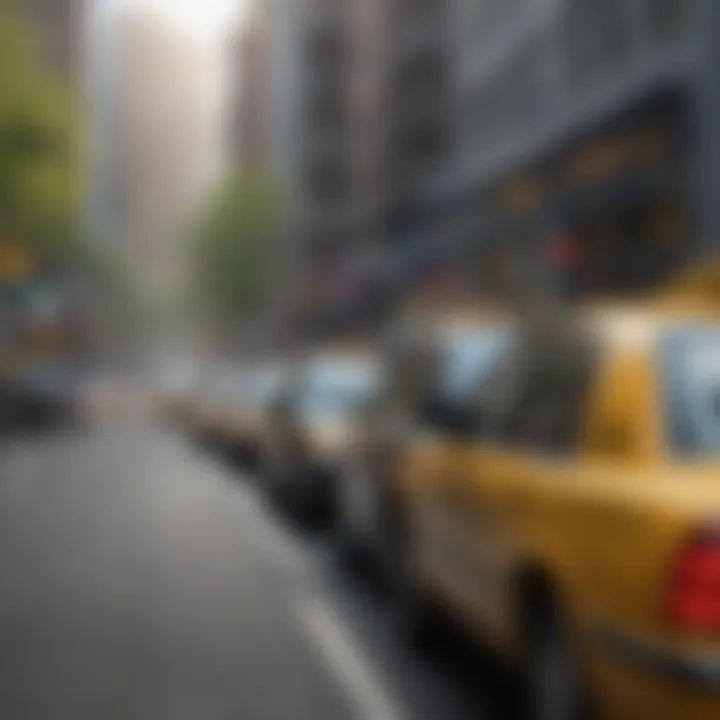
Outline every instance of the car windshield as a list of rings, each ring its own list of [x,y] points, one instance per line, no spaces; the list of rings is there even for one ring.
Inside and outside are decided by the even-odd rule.
[[[692,455],[720,454],[720,328],[705,327],[672,331],[661,343],[661,353],[665,384],[667,425],[673,450],[679,454]]]
[[[379,382],[380,376],[377,364],[367,359],[326,359],[315,361],[309,369],[299,408],[302,416],[315,419],[338,415],[350,411],[370,395]]]
[[[475,384],[491,370],[503,353],[508,350],[513,336],[511,329],[505,325],[495,327],[467,327],[450,329],[445,336],[444,354],[440,369],[439,390],[446,399],[459,400],[472,391]]]

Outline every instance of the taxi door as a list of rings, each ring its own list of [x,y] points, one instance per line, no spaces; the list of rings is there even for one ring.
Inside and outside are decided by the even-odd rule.
[[[420,573],[433,585],[438,586],[444,592],[456,593],[456,581],[460,573],[461,553],[466,544],[459,533],[462,524],[457,521],[457,514],[462,512],[467,500],[467,485],[464,481],[464,446],[450,429],[444,418],[435,413],[428,413],[426,417],[421,419],[412,443],[411,459],[405,468],[412,477],[412,524],[413,544]]]
[[[509,337],[503,329],[485,328],[454,337],[454,352],[447,352],[438,375],[438,383],[432,394],[438,401],[439,411],[434,429],[436,451],[431,477],[426,480],[423,507],[425,548],[424,553],[433,577],[454,606],[471,610],[479,598],[478,588],[482,585],[484,574],[482,570],[484,546],[478,544],[477,507],[477,490],[474,483],[475,467],[472,458],[484,431],[482,413],[473,399],[477,388],[501,360],[508,346]]]
[[[492,443],[482,437],[465,448],[457,478],[464,483],[465,510],[455,514],[456,521],[463,523],[463,536],[468,546],[465,556],[464,583],[473,614],[489,633],[498,639],[509,640],[513,634],[513,614],[516,573],[523,560],[541,555],[554,541],[554,537],[562,527],[564,508],[558,498],[566,497],[579,479],[580,467],[578,452],[591,375],[586,368],[569,369],[537,365],[530,368],[526,377],[518,379],[521,389],[494,431]]]

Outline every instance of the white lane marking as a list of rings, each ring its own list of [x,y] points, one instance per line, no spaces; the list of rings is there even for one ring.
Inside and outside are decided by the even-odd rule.
[[[389,695],[387,690],[371,670],[371,665],[357,644],[345,630],[337,617],[322,601],[312,598],[304,598],[299,609],[301,622],[314,644],[323,654],[329,667],[334,673],[356,705],[363,720],[402,720],[403,716],[397,704]]]

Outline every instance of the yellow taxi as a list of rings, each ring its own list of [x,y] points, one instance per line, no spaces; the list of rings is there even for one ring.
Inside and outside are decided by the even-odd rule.
[[[529,717],[565,720],[584,718],[720,719],[720,317],[711,306],[676,300],[629,307],[589,307],[537,334],[518,328],[502,329],[493,342],[494,369],[468,361],[459,364],[468,371],[439,372],[420,416],[416,435],[394,467],[393,504],[387,520],[386,547],[397,581],[396,605],[403,630],[417,640],[431,627],[440,607],[526,673]]]
[[[378,350],[383,369],[382,382],[364,405],[359,408],[353,420],[355,441],[349,446],[337,473],[337,484],[334,546],[340,560],[352,569],[371,570],[382,575],[386,572],[384,546],[384,520],[386,516],[392,467],[414,435],[417,415],[426,397],[428,387],[439,372],[462,383],[464,377],[491,365],[498,338],[507,324],[506,315],[485,305],[468,305],[449,308],[412,308],[395,319],[384,336],[380,338]]]

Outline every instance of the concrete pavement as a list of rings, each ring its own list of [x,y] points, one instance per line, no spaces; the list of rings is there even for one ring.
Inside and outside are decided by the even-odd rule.
[[[469,701],[465,687],[439,669],[417,661],[396,645],[388,615],[366,590],[338,573],[324,543],[295,534],[269,516],[250,485],[180,440],[138,421],[79,436],[35,437],[0,444],[0,716],[5,720],[216,720],[389,720],[478,717],[500,717],[491,693]]]

